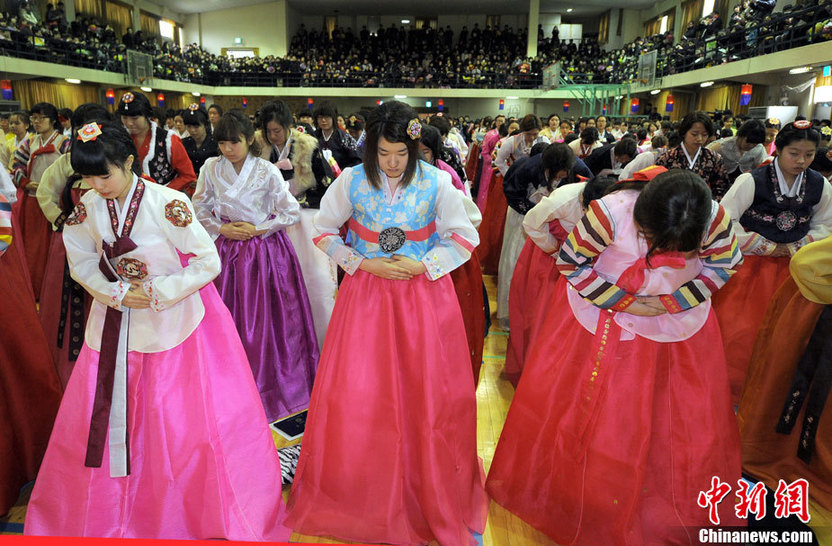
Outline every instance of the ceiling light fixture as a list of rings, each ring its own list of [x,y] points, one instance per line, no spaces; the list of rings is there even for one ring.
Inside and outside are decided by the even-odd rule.
[[[394,98],[397,99],[404,99],[408,97],[405,95],[394,95]]]
[[[65,78],[65,81],[72,84],[80,84],[81,82],[81,80],[80,79],[72,78]]]
[[[198,92],[191,92],[192,96],[199,97],[200,95],[200,93]]]
[[[141,89],[141,90],[148,93],[153,91],[152,88],[145,86],[139,88]]]
[[[662,91],[658,89],[655,89],[650,92],[651,95],[656,95],[660,93]]]
[[[569,8],[565,11],[568,13],[571,13],[573,10],[573,8]]]
[[[802,66],[804,67],[800,67],[794,68],[789,70],[789,74],[793,75],[806,73],[811,71],[814,68],[811,66]]]
[[[403,24],[410,24],[411,21],[408,19],[402,19],[401,22]]]
[[[520,98],[517,96],[506,96],[506,99],[511,100],[516,100]]]
[[[712,86],[716,82],[712,81],[705,81],[707,82],[702,82],[700,85],[700,87],[704,88]]]

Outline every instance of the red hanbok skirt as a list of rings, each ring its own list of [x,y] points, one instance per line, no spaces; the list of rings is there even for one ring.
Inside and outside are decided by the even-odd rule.
[[[28,194],[25,190],[18,190],[18,200],[13,206],[14,221],[18,224],[22,235],[27,267],[36,300],[39,300],[44,278],[50,246],[52,231],[51,225],[44,215],[36,197]]]
[[[487,488],[494,500],[561,544],[689,544],[696,541],[696,526],[709,526],[709,511],[696,505],[700,491],[708,491],[713,475],[735,486],[741,472],[738,429],[729,400],[729,389],[722,348],[712,340],[719,339],[719,325],[712,313],[701,330],[686,341],[661,344],[636,335],[634,340],[616,342],[621,329],[612,321],[607,344],[584,328],[574,317],[563,288],[551,297],[541,331],[530,351],[488,475]],[[722,525],[739,526],[744,523],[735,516],[731,503],[721,503],[719,512]],[[607,352],[596,368],[596,354],[603,345]]]
[[[491,176],[482,222],[478,230],[480,238],[480,243],[476,250],[482,266],[483,273],[489,275],[496,275],[498,271],[499,261],[502,248],[508,204],[503,189],[503,178],[501,174],[496,173]]]
[[[479,163],[480,156],[478,143],[473,142],[470,147],[467,158],[465,168],[466,176],[472,185],[475,180]]]
[[[407,281],[385,280],[360,270],[342,283],[327,334],[313,390],[303,446],[290,498],[287,525],[306,535],[328,535],[362,543],[425,544],[433,540],[450,545],[477,544],[470,532],[483,532],[488,503],[483,485],[482,468],[476,452],[476,402],[463,321],[450,278],[446,276],[431,282],[424,274]]]
[[[11,246],[0,258],[0,364],[0,390],[2,394],[0,406],[0,420],[4,424],[0,428],[0,515],[5,514],[18,498],[21,487],[35,478],[44,455],[61,398],[61,386],[37,314],[30,281],[17,248],[19,232],[15,229]]]
[[[543,252],[531,239],[527,239],[516,265],[510,287],[509,302],[509,320],[511,327],[506,353],[505,370],[508,379],[516,388],[523,369],[526,356],[547,310],[547,305],[555,291],[556,285],[561,285],[560,290],[565,290],[566,279],[561,277],[556,267],[556,257]]]
[[[483,283],[481,267],[476,254],[472,254],[471,258],[464,264],[451,272],[451,276],[462,313],[475,384],[477,385],[482,362],[485,332],[485,323]]]
[[[725,353],[731,389],[731,400],[734,406],[738,404],[751,360],[752,351],[765,314],[774,294],[789,276],[789,257],[777,258],[750,255],[744,257],[744,263],[726,285],[716,292],[713,298],[714,310],[719,321]]]

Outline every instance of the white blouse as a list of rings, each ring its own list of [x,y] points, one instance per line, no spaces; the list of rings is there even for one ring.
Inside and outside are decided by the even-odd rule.
[[[524,134],[520,133],[512,137],[507,138],[500,147],[495,161],[495,165],[502,175],[505,175],[510,165],[508,160],[516,161],[520,158],[529,156],[531,149],[534,145],[542,142],[548,144],[550,143],[549,139],[544,136],[540,135],[533,141],[531,146],[526,145]]]
[[[746,230],[740,223],[740,219],[747,209],[753,204],[755,195],[755,182],[751,173],[744,173],[739,176],[722,199],[720,203],[731,217],[734,231],[737,237],[743,255],[757,255],[766,256],[774,252],[777,243],[769,240],[755,232]],[[791,255],[810,242],[820,240],[832,234],[832,185],[824,182],[820,201],[813,209],[809,230],[806,236],[800,240],[787,244]],[[789,190],[775,160],[775,166],[781,191],[784,195],[792,197],[796,194],[805,174],[801,174]]]
[[[197,218],[214,240],[220,235],[220,229],[223,224],[231,222],[247,222],[253,224],[257,230],[266,230],[260,237],[266,237],[286,227],[297,223],[300,218],[300,206],[290,192],[289,185],[283,178],[279,169],[268,161],[249,154],[239,174],[235,170],[232,163],[223,156],[208,159],[201,170],[193,200]]]
[[[581,198],[586,182],[568,184],[556,188],[549,196],[543,197],[539,203],[526,213],[523,223],[524,229],[530,238],[541,250],[551,255],[559,249],[559,241],[550,233],[549,224],[553,221],[558,220],[565,231],[569,233],[585,214],[581,205]]]
[[[572,150],[576,157],[580,158],[582,154],[582,144],[580,138],[569,143],[568,145]],[[599,140],[592,144],[592,145],[586,153],[584,157],[588,157],[594,150],[603,146],[600,140]]]
[[[103,241],[113,243],[115,239],[106,200],[94,190],[85,194],[65,223],[63,238],[71,274],[94,298],[87,324],[85,339],[90,349],[99,350],[107,306],[122,310],[121,301],[133,283],[140,284],[151,299],[151,307],[147,309],[129,309],[129,323],[128,350],[150,353],[168,350],[182,343],[198,326],[204,315],[204,308],[198,290],[213,280],[220,272],[220,262],[215,245],[205,230],[193,217],[191,204],[186,194],[145,180],[145,189],[129,238],[137,244],[136,249],[110,260],[121,280],[110,282],[99,269]],[[137,183],[135,176],[132,189],[122,209],[115,203],[122,224]],[[179,254],[191,256],[184,268]]]
[[[618,180],[630,180],[636,172],[643,170],[654,165],[659,156],[666,151],[666,148],[656,149],[645,152],[639,153],[628,163],[624,166],[619,175]]]

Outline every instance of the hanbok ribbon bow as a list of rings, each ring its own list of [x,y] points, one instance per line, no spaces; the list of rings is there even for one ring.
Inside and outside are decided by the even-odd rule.
[[[107,258],[112,259],[134,250],[138,247],[129,237],[119,237],[112,243],[104,241],[102,243],[102,250]]]
[[[646,270],[662,267],[670,267],[676,269],[683,269],[686,265],[686,261],[683,254],[679,252],[667,252],[651,256],[649,262],[645,257],[640,258],[623,272],[616,283],[621,289],[631,294],[635,294],[645,282]]]

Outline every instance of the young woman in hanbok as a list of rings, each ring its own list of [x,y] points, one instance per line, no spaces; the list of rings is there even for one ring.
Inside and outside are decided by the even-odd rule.
[[[212,282],[222,266],[212,239],[195,218],[188,198],[180,192],[139,178],[138,153],[129,134],[120,126],[94,123],[82,127],[72,149],[71,166],[95,190],[86,193],[64,224],[64,237],[71,273],[94,297],[82,349],[62,401],[49,444],[28,505],[24,530],[27,535],[82,536],[125,538],[210,539],[286,541],[288,537],[280,493],[281,469],[254,381],[232,319]]]
[[[60,131],[57,109],[50,103],[37,103],[31,109],[31,119],[35,132],[21,142],[14,154],[12,173],[14,182],[18,189],[18,199],[14,206],[15,217],[20,226],[26,261],[36,300],[39,300],[48,258],[52,231],[51,225],[42,212],[36,197],[37,189],[45,170],[69,150],[69,141]]]
[[[679,168],[692,171],[704,179],[710,188],[715,199],[719,201],[728,189],[730,184],[725,167],[719,155],[705,147],[709,139],[714,136],[715,132],[713,123],[708,115],[702,112],[691,112],[684,117],[679,126],[679,133],[683,141],[678,147],[672,148],[656,159],[655,165],[671,169]]]
[[[710,295],[726,282],[742,259],[729,219],[699,176],[678,169],[657,175],[649,182],[623,183],[592,204],[560,248],[557,265],[570,284],[553,296],[540,331],[530,351],[491,465],[487,485],[493,499],[561,544],[687,544],[696,541],[696,527],[708,525],[709,511],[696,505],[700,491],[708,491],[713,475],[733,484],[740,476],[739,436],[729,399],[727,376],[717,321],[710,308]],[[719,511],[723,525],[741,525],[730,504]]]
[[[519,134],[519,123],[515,120],[511,120],[506,124],[502,125],[499,130],[500,139],[494,144],[489,169],[493,171],[490,175],[490,187],[483,211],[483,221],[478,230],[480,238],[480,246],[476,249],[485,275],[497,275],[504,237],[506,216],[508,207],[503,189],[503,176],[496,164],[496,158],[503,145],[509,139]]]
[[[766,137],[764,143],[763,142],[766,151],[770,157],[774,155],[776,149],[774,141],[782,126],[780,120],[776,118],[767,118],[764,123],[766,131]]]
[[[549,144],[549,140],[540,134],[541,124],[539,118],[533,114],[527,114],[520,122],[519,128],[521,132],[514,136],[507,138],[498,151],[495,164],[502,177],[502,189],[508,203],[505,208],[503,236],[498,266],[497,307],[496,312],[498,323],[503,330],[509,330],[509,290],[514,268],[525,241],[522,226],[523,214],[508,202],[505,190],[509,167],[521,160],[529,157],[533,147],[539,144]],[[536,198],[538,199],[549,191],[548,184],[544,184],[543,193]],[[530,179],[531,185],[538,185]]]
[[[462,204],[463,194],[452,186],[450,175],[418,159],[421,125],[415,112],[402,102],[386,102],[368,115],[363,165],[345,170],[326,192],[314,224],[320,233],[316,244],[346,270],[329,328],[312,397],[303,447],[290,498],[289,524],[297,532],[312,535],[330,535],[351,541],[402,544],[477,544],[471,533],[483,531],[488,502],[483,488],[481,464],[476,454],[476,410],[474,386],[461,310],[448,273],[467,261],[479,240]],[[351,246],[346,246],[338,233],[343,223],[349,225]]]
[[[822,239],[832,234],[832,187],[822,175],[809,168],[814,158],[820,137],[809,121],[798,121],[783,127],[776,137],[777,156],[773,162],[738,177],[723,199],[723,205],[733,221],[745,262],[737,275],[714,299],[714,308],[718,318],[725,348],[734,405],[738,403],[753,349],[764,315],[774,293],[789,278],[789,259],[799,248],[812,241]]]
[[[211,135],[210,124],[207,113],[197,103],[192,103],[182,114],[184,125],[187,129],[188,136],[182,139],[182,144],[191,161],[194,172],[198,178],[202,167],[209,158],[219,156],[219,151],[216,143]]]
[[[312,241],[315,235],[312,220],[319,208],[321,199],[333,178],[329,163],[324,159],[318,140],[313,136],[301,132],[293,126],[291,110],[281,101],[271,101],[264,104],[260,111],[259,128],[255,138],[260,142],[260,157],[276,166],[289,186],[291,193],[301,203],[299,222],[287,227],[286,232],[296,252],[307,290],[319,346],[322,346],[334,305],[337,288],[337,265],[327,256],[316,248]]]
[[[512,326],[506,351],[505,368],[506,376],[516,389],[523,370],[525,359],[538,331],[549,301],[560,283],[565,286],[566,281],[556,268],[556,254],[567,235],[583,216],[590,202],[603,196],[608,187],[614,183],[615,179],[603,176],[584,181],[576,180],[572,167],[558,174],[569,173],[557,180],[561,183],[549,195],[544,197],[525,214],[523,227],[528,237],[518,260],[510,289],[510,319]],[[575,160],[571,151],[561,144]]]
[[[75,175],[71,165],[71,146],[69,151],[60,157],[44,172],[36,193],[42,212],[52,226],[53,230],[40,302],[40,321],[47,338],[62,386],[66,387],[84,341],[84,328],[93,298],[78,282],[72,279],[67,261],[63,235],[64,223],[82,197],[90,188],[80,176]],[[78,107],[70,119],[75,130],[88,123],[95,121],[101,123],[111,120],[111,116],[105,107],[95,103],[87,103]]]
[[[231,312],[246,351],[269,420],[273,421],[308,407],[319,352],[307,293],[297,256],[284,228],[299,222],[299,205],[276,166],[260,157],[252,123],[239,109],[223,114],[213,133],[223,156],[209,159],[201,170],[194,199],[197,218],[215,241],[222,263],[222,271],[215,282],[223,300]]]
[[[127,92],[120,99],[116,112],[134,140],[139,155],[138,159],[143,172],[151,177],[155,182],[192,195],[197,177],[190,159],[176,131],[163,128],[151,120],[152,109],[146,95]]]
[[[485,294],[481,268],[475,252],[468,261],[451,272],[451,276],[463,315],[470,356],[476,385],[482,363],[486,321],[484,300]],[[473,201],[467,184],[463,183],[453,168],[439,158],[442,142],[441,134],[437,128],[423,124],[419,150],[426,162],[451,175],[452,185],[465,194],[463,202],[470,221],[475,228],[481,223],[481,215],[479,209]]]
[[[503,127],[506,121],[505,116],[499,115],[494,122],[494,127],[487,131],[483,138],[481,146],[481,159],[480,163],[478,189],[476,197],[476,202],[480,210],[484,212],[487,200],[487,196],[490,189],[493,176],[492,159],[492,155],[495,147],[502,137],[507,136],[506,127]]]

